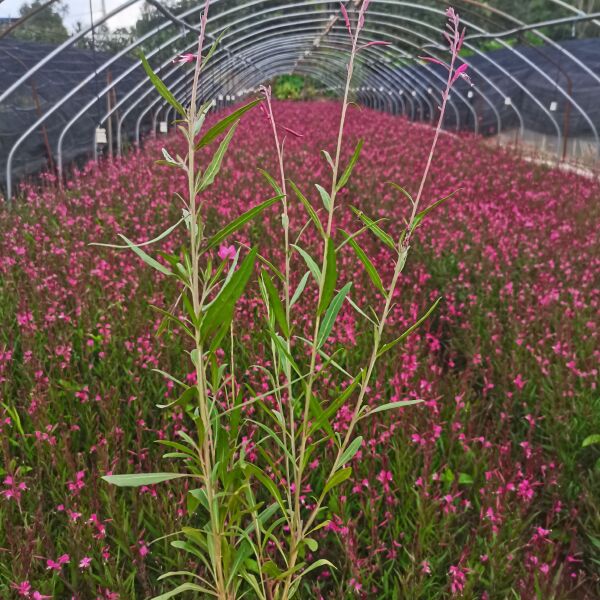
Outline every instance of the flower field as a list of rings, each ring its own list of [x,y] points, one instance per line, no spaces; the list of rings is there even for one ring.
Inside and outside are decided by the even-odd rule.
[[[474,138],[442,135],[425,195],[426,203],[458,190],[417,232],[399,285],[388,333],[392,339],[412,325],[440,295],[443,299],[432,316],[378,365],[367,400],[371,407],[398,400],[423,399],[421,404],[374,415],[360,429],[365,442],[352,461],[353,473],[328,504],[329,524],[317,533],[319,557],[334,557],[339,568],[314,570],[297,596],[301,599],[358,598],[592,599],[600,597],[600,445],[582,443],[600,431],[599,361],[600,357],[600,184],[588,178],[527,163]],[[159,332],[162,316],[149,305],[167,308],[175,301],[161,279],[132,253],[88,245],[92,242],[115,242],[118,232],[137,242],[153,238],[181,216],[181,203],[174,194],[186,183],[177,171],[155,164],[164,141],[156,141],[120,160],[85,166],[61,191],[49,176],[41,186],[24,186],[21,200],[0,210],[0,412],[2,484],[0,494],[0,598],[142,599],[170,588],[157,579],[161,573],[189,568],[189,559],[171,544],[187,509],[185,483],[118,490],[99,479],[103,474],[169,470],[156,442],[190,426],[181,409],[161,412],[156,406],[176,399],[174,383],[152,369],[165,370],[188,382],[195,376],[181,358],[188,342],[175,328]],[[414,191],[425,166],[433,131],[400,118],[351,107],[347,128],[346,161],[359,138],[366,140],[349,186],[340,192],[335,227],[350,232],[360,227],[350,205],[384,222],[387,230],[398,236],[410,211],[406,199],[386,182],[395,181]],[[243,118],[215,185],[206,191],[206,212],[213,227],[273,195],[257,168],[278,172],[269,125],[256,109]],[[314,184],[328,180],[328,166],[319,151],[334,149],[339,104],[316,102],[274,104],[278,122],[303,136],[285,138],[286,171],[317,207]],[[255,359],[269,362],[256,277],[238,306],[234,345],[238,362],[245,362],[247,388],[266,392],[270,386]],[[352,373],[370,350],[363,317],[346,302],[326,347]],[[283,259],[278,208],[271,207],[228,243],[257,246],[261,254],[281,269]],[[340,252],[339,272],[353,281],[352,301],[379,304],[366,272],[347,245]],[[359,239],[385,280],[394,269],[387,249],[366,231]],[[309,248],[318,249],[301,204],[290,198],[290,229]],[[308,331],[317,288],[309,283],[292,316],[299,331]],[[312,490],[326,475],[326,460],[310,462],[301,502],[313,503]],[[326,398],[350,382],[341,374],[319,381],[317,393]],[[262,432],[249,428],[245,433],[249,459],[257,454]],[[342,405],[333,427],[343,433],[352,415]],[[297,284],[307,266],[295,255],[291,275]],[[176,252],[179,232],[160,243],[161,251]]]

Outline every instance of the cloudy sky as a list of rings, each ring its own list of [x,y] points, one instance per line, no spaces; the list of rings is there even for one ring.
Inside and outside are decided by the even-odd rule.
[[[62,5],[67,7],[68,12],[64,18],[65,23],[68,29],[72,29],[76,22],[79,21],[86,25],[90,24],[90,0],[63,0]],[[143,0],[139,0],[116,17],[109,20],[108,25],[111,29],[133,25],[137,19]],[[19,9],[25,0],[0,0],[0,17],[15,17],[19,15]],[[102,0],[91,0],[92,7],[95,20],[101,18],[102,14]],[[107,13],[125,2],[124,0],[104,0]]]

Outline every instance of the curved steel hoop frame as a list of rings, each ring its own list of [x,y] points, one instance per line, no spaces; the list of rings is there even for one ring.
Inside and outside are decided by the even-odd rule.
[[[248,0],[232,8],[226,8],[226,0],[212,0],[212,5],[223,5],[226,9],[209,16],[209,40],[224,32],[222,41],[204,75],[203,97],[218,97],[221,104],[232,102],[277,75],[294,72],[311,77],[335,95],[342,92],[346,62],[339,51],[347,49],[347,33],[339,15],[324,7],[322,0],[308,0],[289,3],[282,0]],[[445,2],[439,1],[439,7],[400,0],[372,0],[364,34],[365,41],[384,39],[393,43],[385,48],[368,48],[359,55],[357,69],[360,79],[352,89],[357,98],[371,107],[407,116],[412,119],[434,118],[445,81],[435,67],[416,63],[424,48],[443,51],[438,41],[443,30]],[[502,66],[492,54],[479,51],[475,41],[482,38],[493,40],[550,85],[583,118],[600,152],[600,137],[595,123],[573,96],[522,51],[509,45],[503,38],[519,31],[530,31],[568,63],[576,66],[600,86],[600,76],[571,52],[540,31],[545,25],[585,20],[600,28],[599,15],[586,13],[561,0],[547,0],[559,10],[575,16],[527,24],[491,5],[485,5],[493,14],[514,25],[510,29],[489,32],[483,24],[474,23],[476,0],[456,0],[464,5],[467,17],[461,20],[468,30],[464,45],[498,75],[492,76],[467,57],[463,59],[475,79],[486,84],[485,91],[476,87],[467,95],[459,88],[454,89],[449,102],[456,130],[467,127],[479,132],[480,111],[484,104],[494,117],[497,134],[504,130],[503,111],[509,107],[517,118],[519,135],[523,136],[526,125],[523,114],[510,99],[508,89],[517,89],[533,103],[554,129],[559,153],[563,142],[561,125],[551,110],[517,77]],[[6,171],[7,198],[12,195],[12,165],[15,154],[24,141],[79,92],[116,61],[171,27],[174,34],[148,53],[148,60],[165,52],[170,56],[160,64],[158,72],[179,98],[189,99],[190,71],[172,65],[172,59],[180,53],[194,50],[198,28],[188,22],[198,19],[204,3],[175,15],[161,8],[163,19],[157,26],[99,65],[34,121],[13,144],[7,156]],[[140,81],[124,94],[100,119],[99,126],[120,110],[117,127],[117,153],[122,154],[124,124],[130,115],[135,116],[135,141],[139,144],[141,125],[148,116],[152,115],[152,134],[156,133],[157,116],[162,113],[167,123],[172,110],[144,77],[140,62],[136,61],[100,90],[71,117],[61,130],[55,150],[59,175],[64,171],[63,148],[66,134],[100,99],[120,88],[126,77],[139,73]],[[0,95],[0,104],[6,101],[34,75],[93,30],[141,0],[125,0],[121,5],[56,48],[20,77]],[[437,27],[420,15],[440,19]],[[355,8],[361,0],[349,0],[348,9]],[[381,12],[383,7],[397,7],[398,12]],[[93,140],[91,146],[97,159],[97,146]],[[483,104],[473,101],[475,95],[480,98]],[[150,0],[155,6],[160,0]]]

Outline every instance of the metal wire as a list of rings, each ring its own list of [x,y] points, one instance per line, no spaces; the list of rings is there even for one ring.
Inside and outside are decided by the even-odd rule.
[[[581,119],[600,152],[599,119],[591,116],[575,95],[569,71],[574,68],[600,90],[600,75],[567,47],[548,36],[547,28],[586,22],[599,29],[600,13],[587,13],[561,0],[547,0],[557,13],[553,19],[526,23],[491,3],[483,4],[477,0],[456,0],[468,32],[464,46],[471,54],[462,58],[480,85],[468,93],[461,87],[452,93],[448,126],[479,132],[484,113],[491,115],[497,135],[512,126],[511,113],[516,120],[518,135],[522,138],[528,123],[522,108],[510,95],[513,89],[529,102],[528,115],[534,110],[546,120],[556,140],[557,155],[565,152],[569,121],[565,116],[562,123],[532,87],[492,53],[481,50],[481,41],[494,41],[522,69],[527,69],[565,101],[565,106]],[[341,52],[347,45],[347,32],[336,11],[319,0],[288,2],[281,0],[247,0],[232,7],[227,0],[213,0],[208,35],[210,41],[228,28],[205,74],[205,92],[229,103],[277,75],[295,72],[309,76],[333,93],[340,93],[344,78],[345,60]],[[85,36],[91,34],[94,65],[93,73],[88,74],[24,128],[7,153],[5,173],[7,198],[13,193],[13,161],[19,147],[90,85],[95,85],[95,99],[84,101],[69,117],[56,139],[56,161],[59,174],[65,172],[64,149],[67,133],[97,106],[97,126],[118,113],[116,153],[122,154],[124,124],[130,120],[135,141],[139,143],[143,123],[151,116],[150,132],[155,135],[158,115],[168,121],[171,109],[144,78],[140,63],[136,61],[100,89],[97,76],[117,61],[149,42],[153,47],[147,59],[160,56],[159,74],[179,98],[187,99],[190,73],[170,64],[177,53],[193,50],[198,29],[188,21],[198,19],[202,4],[176,14],[156,0],[146,0],[157,10],[158,24],[121,51],[97,64],[95,30],[140,0],[125,0],[122,4],[48,53],[26,72],[12,81],[0,95],[0,105],[5,115],[13,97],[37,72],[41,78],[45,69]],[[400,0],[372,0],[364,35],[367,42],[382,39],[393,42],[390,47],[365,50],[359,58],[354,94],[370,106],[414,119],[434,119],[444,80],[434,66],[420,64],[417,58],[425,48],[440,56],[446,4],[441,0],[417,3]],[[527,52],[506,42],[506,38],[526,33],[539,39],[543,46]],[[116,92],[115,99],[102,115],[101,99]],[[159,45],[152,42],[168,30],[174,33]],[[359,8],[361,0],[347,2],[350,12]],[[137,74],[137,83],[124,88],[124,81]],[[551,77],[545,64],[554,64],[557,76]],[[89,148],[98,158],[94,142]],[[562,72],[565,84],[558,77]]]

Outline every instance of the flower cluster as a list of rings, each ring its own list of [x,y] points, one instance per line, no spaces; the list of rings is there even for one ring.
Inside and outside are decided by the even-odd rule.
[[[340,573],[316,572],[310,582],[315,598],[354,597],[528,597],[535,588],[550,597],[567,597],[593,589],[598,551],[589,539],[598,538],[594,470],[596,448],[579,449],[585,436],[600,431],[597,385],[600,348],[597,224],[600,216],[600,185],[582,176],[528,164],[475,138],[444,135],[423,196],[424,206],[462,186],[461,195],[430,215],[427,229],[416,229],[412,260],[402,275],[391,318],[390,338],[408,329],[439,295],[445,297],[437,312],[382,363],[368,391],[368,406],[419,398],[425,403],[371,417],[360,433],[365,440],[353,462],[354,476],[340,487],[341,498],[329,507],[331,523],[315,535],[323,552],[342,556]],[[133,241],[146,241],[180,218],[173,194],[182,184],[168,167],[154,167],[159,141],[151,141],[146,148],[116,161],[85,165],[60,192],[50,174],[40,186],[25,185],[21,203],[0,213],[0,309],[4,325],[0,333],[0,377],[3,484],[0,499],[2,568],[0,586],[23,598],[130,598],[132,581],[141,598],[166,590],[155,578],[156,565],[176,571],[188,568],[166,540],[153,542],[157,520],[176,531],[186,505],[186,483],[173,487],[148,486],[125,496],[106,489],[98,478],[108,472],[163,471],[160,448],[154,442],[190,428],[181,410],[158,416],[153,405],[175,399],[177,384],[150,370],[157,368],[194,380],[181,365],[182,336],[175,326],[161,327],[161,315],[148,305],[166,308],[177,302],[130,252],[99,252],[89,241],[112,241],[121,230]],[[346,208],[352,203],[398,237],[409,208],[386,182],[392,180],[416,190],[433,131],[393,116],[352,108],[348,118],[348,149],[361,137],[367,140],[350,186],[340,192],[336,226],[352,232],[359,228]],[[270,194],[257,166],[277,172],[269,122],[257,112],[238,126],[237,145],[225,158],[222,177],[205,196],[209,229],[237,216]],[[304,136],[286,138],[286,169],[319,210],[319,198],[310,185],[326,178],[328,166],[318,151],[331,148],[339,105],[332,102],[274,104],[277,119]],[[281,268],[280,217],[275,208],[214,251],[214,258],[232,264],[238,246],[257,243],[266,259]],[[258,285],[239,303],[236,337],[257,352],[257,366],[248,365],[246,384],[262,392],[273,387],[264,372]],[[348,302],[323,351],[336,351],[350,373],[357,364],[352,357],[367,353],[364,319]],[[341,250],[339,269],[353,280],[352,301],[359,305],[382,302],[349,248]],[[357,238],[385,278],[390,276],[390,252],[365,231]],[[298,336],[310,327],[308,314],[318,292],[309,283],[292,316]],[[311,460],[300,496],[308,507],[327,462]],[[342,373],[319,379],[314,392],[327,399],[349,383]],[[307,220],[302,206],[289,198],[290,230],[298,236]],[[260,430],[244,432],[249,461],[259,456]],[[350,408],[339,408],[333,430],[346,432]],[[181,238],[174,235],[161,244],[161,250],[176,254]],[[308,269],[300,260],[292,264],[294,288]],[[318,251],[320,241],[306,230],[303,245]]]

